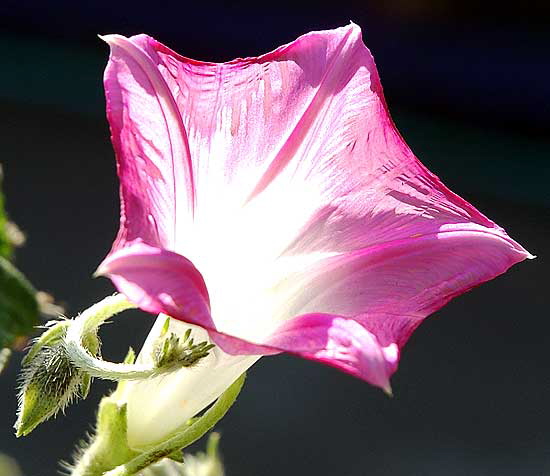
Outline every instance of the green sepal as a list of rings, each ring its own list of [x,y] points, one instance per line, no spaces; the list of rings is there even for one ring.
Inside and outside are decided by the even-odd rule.
[[[173,454],[168,455],[168,458],[175,462],[182,463],[184,462],[184,457],[183,452],[182,450],[178,450],[172,453]]]
[[[43,347],[47,345],[52,345],[57,342],[58,342],[63,338],[70,323],[69,319],[60,321],[51,321],[46,324],[46,330],[37,338],[29,349],[27,353],[23,358],[21,362],[23,366],[29,365]]]
[[[76,457],[77,463],[71,473],[80,476],[100,476],[109,470],[134,458],[139,454],[128,447],[127,442],[127,404],[120,404],[111,396],[104,397],[100,403],[97,420],[94,440],[87,448],[79,449]]]
[[[0,348],[9,347],[13,347],[17,343],[17,339],[26,336],[32,332],[34,328],[39,322],[39,305],[36,298],[36,291],[23,274],[19,271],[6,259],[0,256]]]
[[[82,399],[86,399],[89,394],[90,388],[91,388],[92,378],[89,374],[83,374],[81,379],[79,391],[80,396]]]

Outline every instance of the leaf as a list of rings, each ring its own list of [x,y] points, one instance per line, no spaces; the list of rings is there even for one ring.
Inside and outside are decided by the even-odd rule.
[[[31,333],[33,329],[39,322],[39,305],[36,299],[36,291],[23,274],[19,271],[5,258],[0,255],[0,348],[8,347],[12,347],[17,343],[17,339],[25,336]]]
[[[38,323],[39,313],[39,305],[36,298],[36,292],[32,286],[27,280],[10,262],[13,256],[15,242],[14,237],[15,226],[9,222],[4,207],[4,197],[0,189],[0,349],[13,347],[17,345],[17,339],[28,335]],[[0,186],[2,181],[2,170],[0,166]]]
[[[8,232],[9,228],[8,221],[5,211],[4,206],[4,197],[0,188],[0,256],[7,259],[11,259],[13,252],[13,244],[9,237],[9,233]],[[2,181],[3,176],[1,166],[0,169],[0,186]]]

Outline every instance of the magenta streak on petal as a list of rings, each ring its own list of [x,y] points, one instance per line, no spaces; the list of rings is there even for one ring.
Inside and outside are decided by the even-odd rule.
[[[347,55],[342,54],[345,48],[352,49],[356,46],[353,42],[350,46],[347,41],[354,30],[350,28],[342,38],[332,57],[330,62],[310,103],[299,119],[285,142],[274,158],[246,201],[249,201],[264,190],[286,166],[293,157],[304,140],[307,136],[310,129],[319,116],[326,101],[330,98],[335,82],[341,79],[339,75],[334,73],[335,68],[339,74],[339,70],[335,66],[336,63],[342,64],[346,61]]]
[[[327,312],[353,317],[361,315],[402,315],[423,318],[441,307],[454,297],[504,272],[511,266],[530,256],[525,250],[507,236],[478,226],[476,230],[473,226],[462,230],[454,229],[436,234],[429,234],[368,247],[323,260],[311,269],[296,273],[291,279],[297,284],[289,314],[317,312]]]
[[[195,189],[191,156],[187,134],[178,107],[168,86],[157,68],[153,65],[151,57],[138,46],[128,39],[120,35],[108,35],[102,37],[111,47],[116,46],[125,51],[141,67],[157,94],[157,100],[164,117],[168,136],[170,140],[173,188],[174,199],[173,222],[173,242],[177,244],[177,226],[176,222],[178,213],[177,199],[178,195],[177,188],[186,182],[185,177],[189,182],[188,195],[188,203],[193,214],[195,203]],[[171,130],[167,114],[175,119],[177,124],[177,130]],[[180,170],[180,163],[187,165],[187,170]]]

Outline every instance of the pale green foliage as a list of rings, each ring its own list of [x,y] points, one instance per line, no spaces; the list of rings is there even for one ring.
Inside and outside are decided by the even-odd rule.
[[[12,262],[14,257],[14,250],[16,246],[20,246],[24,241],[24,236],[14,223],[10,222],[4,209],[4,198],[0,188],[0,348],[15,348],[23,346],[27,336],[38,323],[39,313],[39,306],[36,296],[36,292],[33,287],[20,271],[16,269]],[[6,350],[3,354],[3,363],[0,367],[0,371],[6,363],[9,354]],[[2,181],[2,170],[0,166],[0,186]]]
[[[19,468],[16,461],[8,456],[4,454],[0,453],[0,476],[22,476],[22,473]]]
[[[36,291],[22,273],[15,268],[6,258],[0,256],[0,347],[11,347],[17,344],[18,340],[32,332],[34,327],[38,324],[39,312],[39,306],[36,297]]]

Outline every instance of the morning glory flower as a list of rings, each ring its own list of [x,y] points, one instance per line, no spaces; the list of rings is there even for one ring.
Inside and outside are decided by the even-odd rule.
[[[98,271],[111,279],[120,292],[145,311],[161,315],[141,353],[140,360],[150,359],[150,350],[168,314],[172,331],[182,335],[191,326],[194,335],[217,344],[210,355],[193,367],[127,386],[129,443],[136,448],[158,440],[213,401],[239,375],[262,355],[287,352],[335,367],[388,391],[390,377],[396,371],[401,349],[421,321],[456,296],[506,271],[510,266],[531,256],[497,225],[449,189],[416,158],[398,132],[388,112],[376,66],[356,24],[337,29],[310,33],[265,55],[216,64],[184,58],[147,35],[104,37],[112,49],[105,75],[107,110],[121,185],[121,224],[114,246]]]

